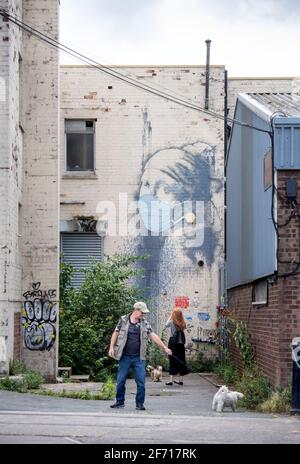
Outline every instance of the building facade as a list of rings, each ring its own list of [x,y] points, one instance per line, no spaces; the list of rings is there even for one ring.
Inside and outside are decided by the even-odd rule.
[[[152,324],[160,333],[174,306],[182,307],[187,320],[189,336],[188,346],[193,349],[192,339],[197,341],[212,339],[216,328],[216,306],[218,302],[218,272],[223,260],[223,121],[139,89],[106,75],[91,67],[75,66],[61,66],[61,140],[66,140],[61,145],[61,213],[62,250],[68,261],[76,264],[76,249],[80,240],[90,241],[90,254],[94,256],[95,237],[78,232],[76,218],[95,217],[103,231],[101,253],[110,255],[118,252],[149,256],[143,263],[144,276],[139,282],[150,300]],[[126,76],[134,76],[137,81],[160,90],[165,89],[174,96],[180,94],[185,99],[203,108],[205,96],[205,67],[201,66],[113,67],[114,71]],[[224,106],[224,66],[211,66],[209,110],[222,114]],[[79,143],[82,147],[81,154],[76,151]],[[83,262],[80,255],[76,266]]]
[[[234,124],[227,159],[227,216],[226,239],[228,304],[230,312],[236,318],[245,322],[249,331],[254,349],[256,361],[274,385],[287,385],[292,376],[292,356],[291,347],[292,339],[299,336],[300,329],[299,296],[299,234],[300,228],[299,217],[300,121],[300,98],[297,90],[292,93],[271,93],[239,94],[235,114],[236,118],[254,127],[243,127]],[[242,369],[242,359],[233,343],[230,348],[236,362]]]
[[[1,15],[0,22],[0,141],[0,207],[2,218],[0,229],[0,273],[1,277],[0,298],[0,374],[8,374],[10,361],[21,358],[28,368],[36,368],[48,378],[56,378],[58,341],[57,332],[58,269],[59,261],[59,199],[58,154],[59,138],[58,121],[59,108],[58,81],[58,51],[37,40]],[[58,39],[58,1],[32,0],[1,0],[0,7],[12,16],[30,24]]]

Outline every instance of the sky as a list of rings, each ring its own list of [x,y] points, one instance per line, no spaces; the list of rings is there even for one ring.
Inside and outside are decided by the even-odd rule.
[[[225,65],[230,77],[300,77],[299,41],[300,37],[300,0],[60,0],[60,42],[91,58],[104,65],[206,65],[206,38],[211,40],[211,56],[210,61],[212,65]],[[80,63],[73,58],[64,54],[60,57],[62,64]]]

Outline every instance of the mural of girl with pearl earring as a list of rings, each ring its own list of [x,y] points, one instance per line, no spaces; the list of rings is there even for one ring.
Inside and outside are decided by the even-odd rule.
[[[144,276],[140,283],[145,289],[155,311],[154,325],[162,327],[165,316],[173,305],[177,295],[187,295],[192,305],[184,311],[192,320],[194,336],[199,326],[198,311],[209,313],[215,307],[213,294],[217,293],[215,278],[219,263],[223,256],[221,235],[222,225],[222,215],[220,211],[222,200],[222,184],[220,173],[216,172],[215,160],[216,154],[215,147],[204,142],[199,141],[192,143],[160,149],[148,155],[143,162],[139,188],[136,197],[138,203],[139,217],[145,232],[134,239],[134,252],[140,255],[148,254],[149,258],[143,262]],[[201,319],[202,329],[212,329],[213,319],[210,315],[206,320]],[[203,268],[197,265],[198,261],[203,261]]]

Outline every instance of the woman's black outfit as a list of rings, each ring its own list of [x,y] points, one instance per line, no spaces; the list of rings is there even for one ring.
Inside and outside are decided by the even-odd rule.
[[[172,349],[172,354],[169,358],[169,374],[173,376],[178,374],[181,376],[187,375],[188,371],[186,366],[185,351],[185,338],[184,331],[178,329],[172,321],[170,324],[173,324],[173,328],[171,325],[171,334],[174,334],[169,337],[168,348]]]

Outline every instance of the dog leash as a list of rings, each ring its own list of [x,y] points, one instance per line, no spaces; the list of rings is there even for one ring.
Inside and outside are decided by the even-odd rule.
[[[181,361],[181,360],[174,355],[172,354],[173,355],[169,355],[173,357],[182,364],[184,365],[188,372],[192,372],[191,371],[187,366],[186,364]],[[207,378],[200,375],[200,377],[205,378],[203,379],[207,381],[217,388],[219,388],[220,385],[217,385]]]
[[[171,356],[181,363],[183,365],[184,365],[188,372],[190,372],[190,370],[187,366],[186,363],[182,362],[179,358],[172,354],[173,355],[169,355]]]
[[[217,385],[210,380],[206,377],[199,374],[201,378],[202,378],[210,383],[214,386],[215,386],[215,388],[219,389],[220,385]]]

